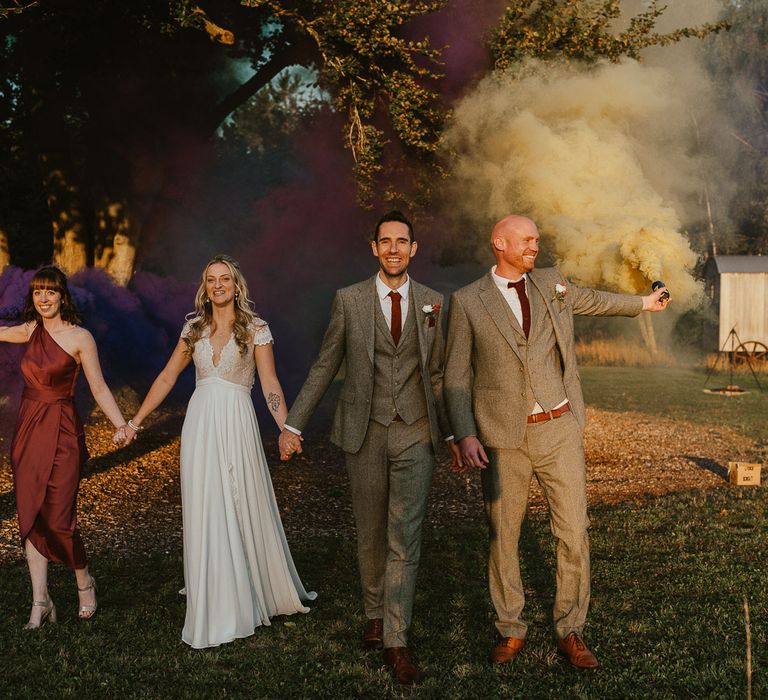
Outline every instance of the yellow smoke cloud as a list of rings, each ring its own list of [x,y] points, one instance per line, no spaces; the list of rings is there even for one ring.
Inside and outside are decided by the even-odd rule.
[[[605,64],[587,70],[564,66],[553,69],[531,61],[514,74],[490,75],[457,106],[452,126],[447,132],[446,145],[455,155],[454,171],[468,208],[478,221],[493,221],[511,213],[526,214],[538,223],[546,246],[554,253],[564,274],[583,284],[634,293],[648,293],[651,280],[662,279],[670,289],[678,309],[696,304],[702,293],[691,273],[697,258],[683,232],[674,203],[664,198],[654,184],[687,177],[686,189],[697,188],[695,163],[675,136],[691,129],[688,108],[672,74],[662,68],[645,66],[630,60],[620,64]]]

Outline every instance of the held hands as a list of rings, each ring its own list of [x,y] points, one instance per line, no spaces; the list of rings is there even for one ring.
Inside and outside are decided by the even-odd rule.
[[[465,471],[470,467],[474,467],[480,469],[484,469],[489,462],[489,460],[482,445],[476,436],[468,436],[459,441],[459,449],[463,465],[460,471]]]
[[[660,287],[660,288],[648,295],[642,297],[643,305],[643,311],[657,312],[665,309],[670,301],[669,293],[666,287]],[[662,295],[665,297],[662,299]]]
[[[279,436],[278,445],[279,443],[280,459],[283,461],[288,461],[294,453],[302,453],[302,448],[301,444],[303,440],[301,436],[283,427]]]
[[[461,452],[458,446],[452,438],[447,443],[451,456],[451,462],[448,467],[449,470],[458,474],[464,473],[467,469],[462,458]]]
[[[113,436],[112,441],[113,443],[122,447],[129,445],[136,437],[141,427],[130,420],[128,422],[117,428]]]

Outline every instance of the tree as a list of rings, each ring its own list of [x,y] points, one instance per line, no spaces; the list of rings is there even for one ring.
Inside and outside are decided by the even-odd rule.
[[[739,184],[729,213],[738,234],[731,245],[719,249],[720,253],[746,252],[757,254],[768,254],[768,55],[765,50],[768,40],[768,6],[761,0],[728,0],[725,15],[732,27],[728,37],[719,37],[709,52],[710,69],[725,107],[733,116],[736,123],[736,131],[722,136],[738,146],[739,151],[732,177]]]
[[[160,237],[169,212],[182,201],[185,186],[205,164],[213,137],[228,117],[292,65],[317,70],[322,85],[346,120],[344,139],[351,151],[362,198],[370,196],[389,138],[406,151],[428,159],[435,150],[443,118],[433,68],[439,54],[425,38],[415,41],[402,38],[399,31],[413,18],[438,10],[446,0],[383,3],[376,0],[295,1],[257,0],[213,0],[198,3],[182,0],[117,3],[106,0],[61,0],[57,3],[16,5],[3,12],[6,35],[0,54],[4,138],[21,144],[14,156],[16,173],[36,167],[53,226],[54,256],[69,272],[88,264],[104,267],[122,284],[130,278],[141,239]],[[20,222],[8,222],[7,227],[18,233]]]
[[[701,38],[728,27],[727,22],[710,23],[695,27],[684,27],[663,35],[655,31],[656,23],[666,9],[666,5],[659,5],[658,0],[650,0],[646,10],[630,18],[626,30],[615,32],[611,27],[622,14],[622,0],[513,0],[508,6],[492,40],[496,70],[503,70],[525,57],[533,57],[545,60],[562,60],[592,63],[601,58],[616,62],[625,57],[640,59],[642,50],[650,46],[664,46],[691,37]]]

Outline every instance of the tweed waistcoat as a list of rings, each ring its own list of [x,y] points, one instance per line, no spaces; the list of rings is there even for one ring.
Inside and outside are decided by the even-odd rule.
[[[526,340],[513,313],[505,302],[504,306],[510,323],[516,330],[515,336],[523,365],[522,369],[525,382],[525,395],[520,397],[524,401],[526,413],[530,413],[537,402],[545,411],[549,411],[565,399],[567,395],[563,377],[563,364],[556,338],[553,324],[541,294],[533,284],[527,286],[532,318],[529,336]],[[536,361],[530,362],[529,357]]]
[[[376,312],[374,350],[375,354],[372,402],[370,418],[383,425],[389,425],[398,414],[408,425],[427,415],[427,407],[419,360],[418,342],[415,324],[416,314],[413,303],[413,295],[409,295],[409,310],[399,343],[395,345],[383,314],[378,303]]]

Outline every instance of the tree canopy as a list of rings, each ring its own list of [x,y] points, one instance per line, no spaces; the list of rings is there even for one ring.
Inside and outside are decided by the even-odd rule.
[[[10,156],[0,167],[0,233],[6,232],[12,256],[35,262],[52,257],[70,272],[90,264],[106,268],[119,282],[127,282],[146,242],[161,239],[173,212],[182,206],[186,190],[204,174],[216,144],[250,141],[255,150],[276,147],[268,131],[286,135],[315,102],[331,105],[339,119],[338,142],[347,146],[361,201],[370,201],[392,185],[392,163],[413,165],[414,178],[440,172],[435,154],[450,107],[441,95],[442,47],[433,43],[423,21],[440,14],[450,0],[144,0],[138,3],[109,0],[58,0],[54,3],[17,0],[0,6],[0,23],[6,35],[0,49],[0,145]],[[499,0],[500,15],[488,47],[493,65],[500,71],[524,57],[589,62],[639,56],[643,48],[719,31],[723,23],[657,33],[654,26],[665,9],[654,0],[619,32],[611,28],[622,12],[619,0]],[[298,96],[297,70],[315,77],[315,98]],[[47,227],[53,236],[28,236]]]

